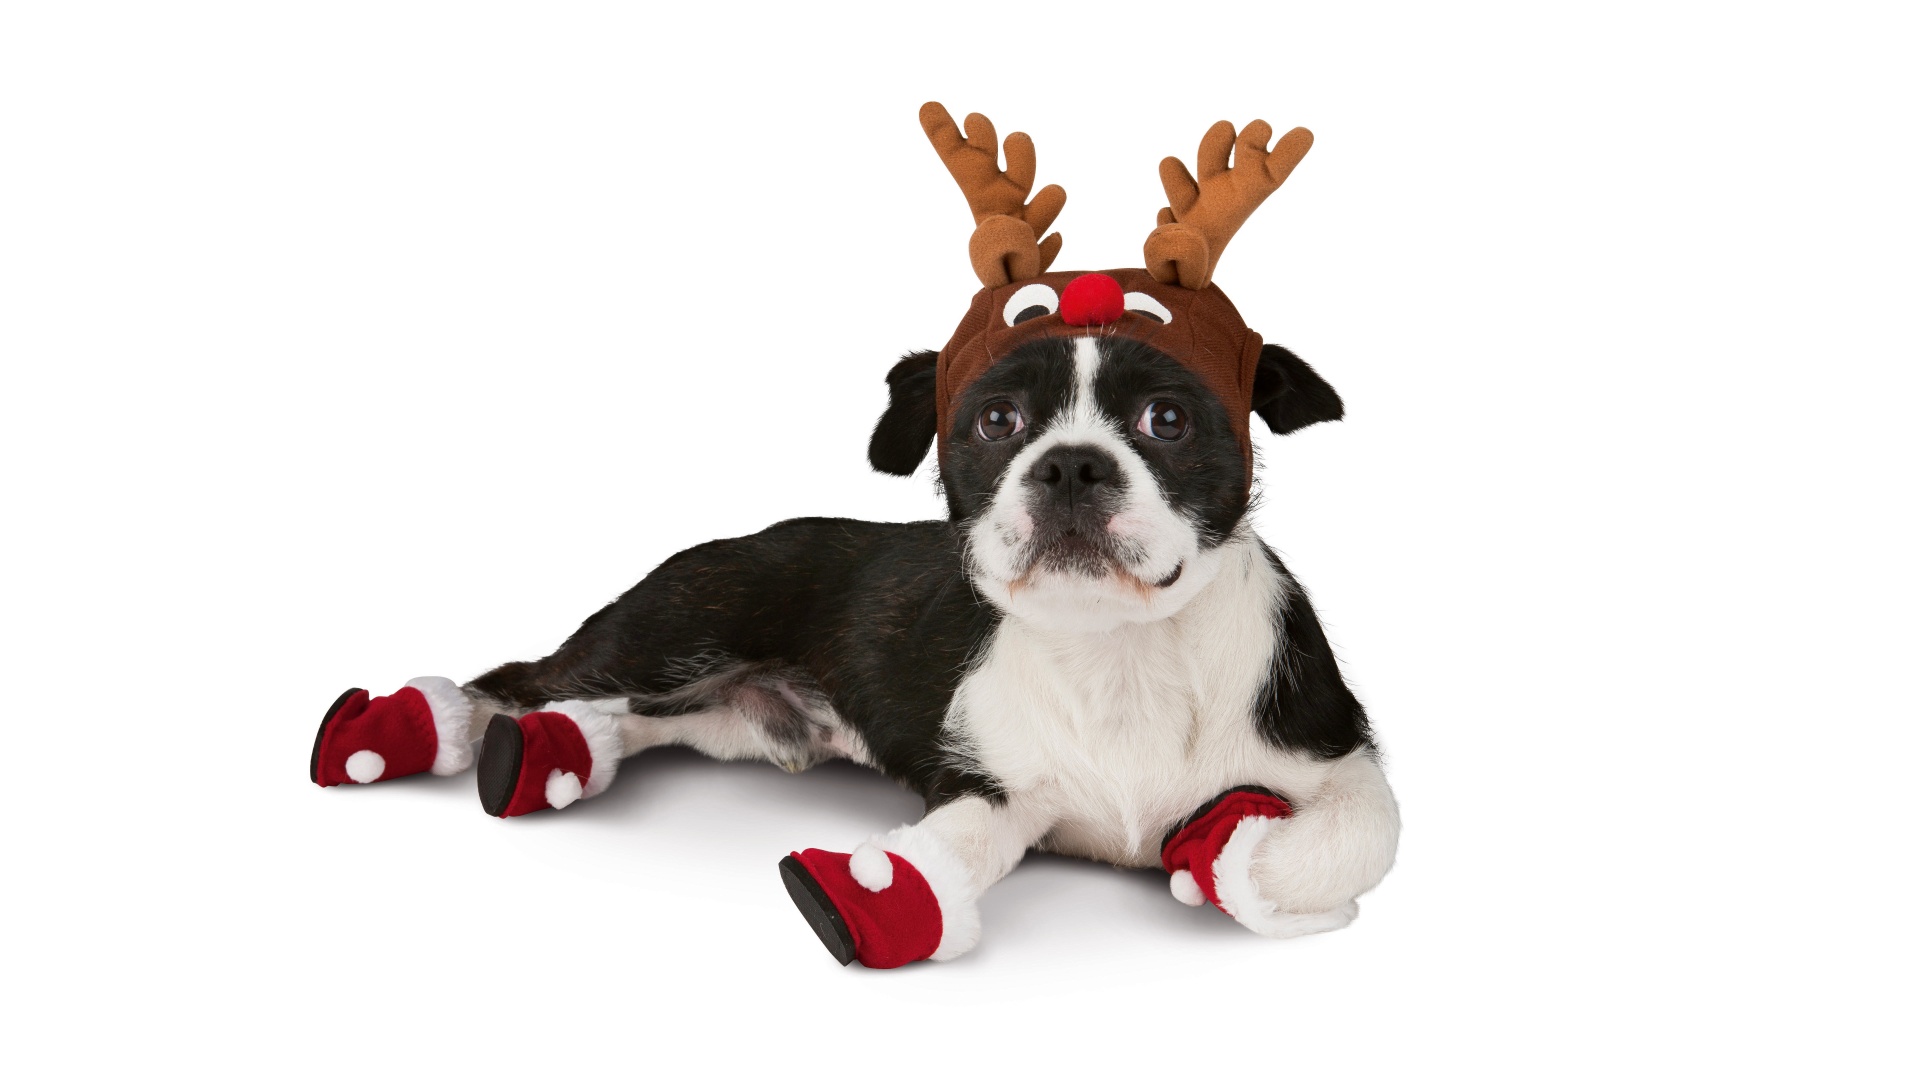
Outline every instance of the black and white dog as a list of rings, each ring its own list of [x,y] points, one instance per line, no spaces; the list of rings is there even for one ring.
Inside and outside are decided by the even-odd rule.
[[[467,767],[476,719],[492,717],[477,758],[482,804],[499,816],[564,805],[607,788],[619,759],[665,744],[691,747],[719,759],[765,759],[795,771],[835,757],[869,765],[925,797],[927,815],[841,855],[810,849],[781,864],[790,893],[836,956],[878,966],[963,954],[978,938],[977,897],[1035,848],[1132,867],[1176,866],[1174,894],[1189,904],[1210,900],[1257,933],[1286,937],[1344,927],[1393,862],[1400,823],[1362,708],[1347,688],[1306,593],[1247,524],[1251,467],[1240,418],[1189,365],[1123,328],[1174,318],[1145,286],[1124,295],[1125,315],[1062,321],[1055,284],[1022,286],[994,323],[1053,322],[987,365],[955,398],[938,456],[949,519],[902,524],[819,518],[786,521],[751,536],[705,543],[671,557],[542,660],[504,664],[463,686],[428,678],[384,699],[350,690],[327,716],[314,751],[313,778],[324,785]],[[870,461],[881,472],[912,474],[937,438],[937,353],[907,355],[888,375],[892,398],[871,439]],[[1342,416],[1341,399],[1300,359],[1258,339],[1251,409],[1277,434]]]

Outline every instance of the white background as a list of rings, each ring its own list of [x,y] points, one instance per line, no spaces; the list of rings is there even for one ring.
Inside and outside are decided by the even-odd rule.
[[[0,16],[0,360],[4,361],[5,594],[4,1063],[10,1073],[485,1075],[941,1075],[1888,1075],[1913,1069],[1914,474],[1916,175],[1912,36],[1888,7],[1153,5],[738,10],[384,4],[14,5]],[[841,848],[918,813],[916,799],[849,765],[798,776],[666,750],[626,764],[614,791],[577,808],[502,823],[479,811],[470,776],[321,791],[305,780],[312,729],[337,692],[543,655],[589,613],[680,547],[807,513],[906,521],[940,513],[932,481],[870,474],[863,449],[894,356],[943,343],[971,294],[965,207],[914,121],[929,97],[1036,136],[1040,180],[1067,187],[1062,269],[1134,265],[1161,200],[1154,166],[1220,118],[1312,126],[1315,150],[1233,243],[1219,277],[1253,326],[1313,362],[1346,397],[1349,420],[1262,442],[1266,499],[1256,524],[1307,584],[1381,735],[1406,822],[1398,866],[1345,932],[1276,944],[1167,897],[1163,876],[1036,856],[988,895],[982,947],[959,962],[883,972],[836,968],[790,905],[774,866],[793,847]]]

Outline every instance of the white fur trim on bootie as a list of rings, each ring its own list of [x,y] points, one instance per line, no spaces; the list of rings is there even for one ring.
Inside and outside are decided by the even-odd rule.
[[[408,681],[405,686],[419,691],[429,704],[438,741],[434,760],[430,768],[435,775],[453,775],[466,770],[473,762],[471,725],[473,712],[472,702],[460,688],[450,680],[442,677],[422,677]]]
[[[939,945],[929,958],[933,960],[946,960],[962,955],[977,944],[981,931],[978,903],[979,890],[965,865],[943,840],[929,831],[911,826],[903,826],[876,838],[861,847],[884,849],[900,856],[915,868],[928,883],[939,906],[942,920],[942,935]],[[887,873],[890,883],[893,869],[888,859]],[[855,870],[856,881],[867,886]]]
[[[602,793],[613,781],[623,749],[617,721],[600,706],[586,700],[570,700],[546,705],[538,711],[557,712],[573,720],[586,741],[592,761],[590,774],[585,780],[580,797],[585,799]]]
[[[1214,887],[1221,908],[1243,925],[1267,937],[1288,938],[1338,929],[1347,926],[1357,915],[1357,902],[1351,901],[1331,911],[1299,914],[1276,911],[1273,904],[1260,896],[1252,872],[1255,849],[1282,819],[1256,816],[1243,817],[1214,863]]]

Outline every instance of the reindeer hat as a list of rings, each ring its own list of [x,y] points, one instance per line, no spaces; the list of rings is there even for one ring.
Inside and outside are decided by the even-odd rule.
[[[1060,233],[1045,234],[1067,199],[1059,185],[1048,185],[1027,200],[1035,178],[1035,148],[1027,134],[1015,132],[1005,139],[1006,170],[998,168],[1000,146],[992,122],[978,113],[966,117],[964,133],[940,103],[928,102],[918,114],[925,133],[967,199],[976,227],[970,243],[971,262],[983,287],[939,357],[936,372],[939,444],[943,451],[954,424],[952,413],[964,390],[999,359],[1028,340],[1092,329],[1133,337],[1168,354],[1199,376],[1229,410],[1242,451],[1250,451],[1249,414],[1262,343],[1211,278],[1224,247],[1261,202],[1282,184],[1312,145],[1311,132],[1295,127],[1268,150],[1272,127],[1257,119],[1238,132],[1225,120],[1212,125],[1200,142],[1197,181],[1177,157],[1164,158],[1159,171],[1168,200],[1145,244],[1145,269],[1116,269],[1099,273],[1047,272],[1062,243]]]

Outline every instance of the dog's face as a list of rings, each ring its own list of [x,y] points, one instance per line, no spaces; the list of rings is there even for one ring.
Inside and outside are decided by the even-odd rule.
[[[1127,337],[1089,335],[1041,338],[1021,346],[969,386],[956,405],[956,417],[971,419],[948,436],[943,477],[953,519],[965,527],[972,570],[981,592],[1014,614],[1078,626],[1160,618],[1177,610],[1213,576],[1210,554],[1231,532],[1247,506],[1246,463],[1221,403],[1199,380],[1168,355]]]
[[[981,593],[1010,614],[1066,629],[1088,630],[1164,618],[1180,610],[1218,572],[1218,548],[1231,535],[1248,507],[1250,464],[1227,403],[1190,367],[1138,337],[1095,329],[1032,337],[1012,347],[954,396],[941,447],[941,478],[952,519],[966,538],[969,568]],[[875,432],[869,455],[876,469],[911,474],[935,438],[934,353],[920,353],[904,358],[889,376],[893,399]],[[1341,415],[1339,398],[1306,364],[1277,345],[1261,349],[1252,406],[1277,433]]]

